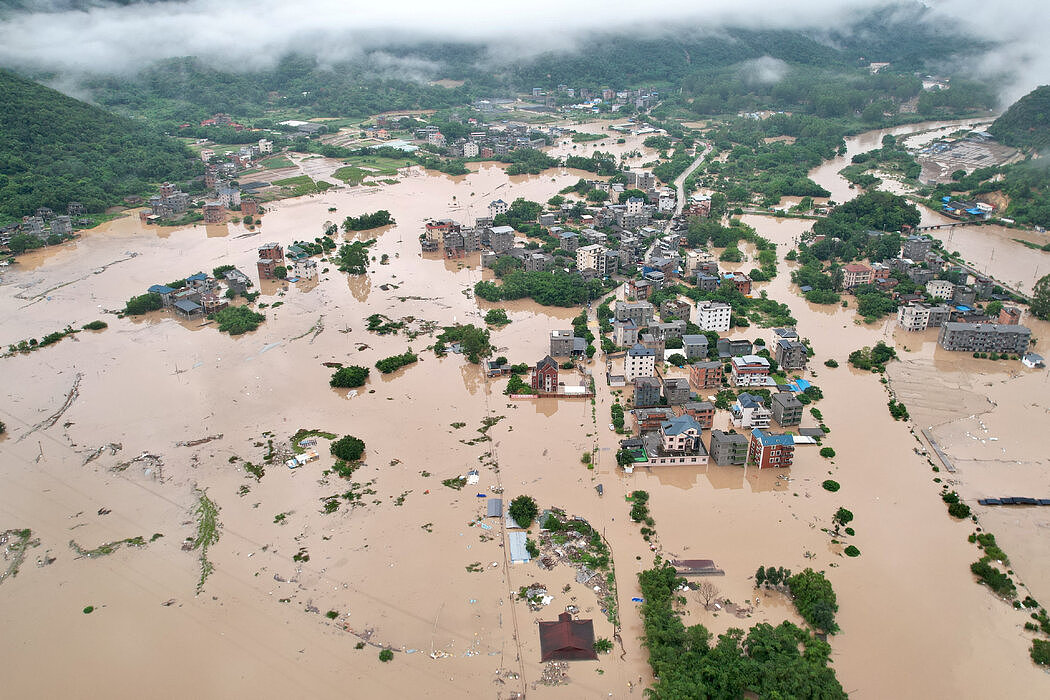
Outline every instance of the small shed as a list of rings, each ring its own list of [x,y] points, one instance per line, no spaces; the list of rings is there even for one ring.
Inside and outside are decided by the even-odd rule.
[[[532,559],[526,547],[526,533],[523,531],[516,531],[507,534],[510,551],[510,557],[511,563],[527,563]]]
[[[595,640],[592,620],[573,620],[569,612],[562,612],[557,621],[539,621],[541,653],[541,662],[579,660],[597,660],[597,655],[593,647]]]
[[[195,302],[187,299],[183,299],[175,302],[173,305],[177,312],[188,317],[194,316],[202,313],[203,307]]]
[[[503,510],[503,503],[501,498],[489,498],[487,502],[487,517],[493,517],[498,518],[502,516]]]

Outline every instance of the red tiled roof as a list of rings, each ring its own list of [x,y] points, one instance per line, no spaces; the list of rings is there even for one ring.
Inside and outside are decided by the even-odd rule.
[[[562,660],[597,660],[597,655],[593,648],[594,640],[593,620],[572,620],[570,613],[561,613],[557,621],[539,621],[541,652],[541,661]]]

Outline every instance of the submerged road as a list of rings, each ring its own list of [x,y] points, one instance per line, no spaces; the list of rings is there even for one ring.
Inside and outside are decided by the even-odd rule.
[[[707,144],[702,152],[690,166],[674,181],[674,185],[677,191],[677,198],[675,212],[675,217],[680,216],[684,208],[686,195],[684,185],[687,178],[700,166],[712,149],[711,145]]]

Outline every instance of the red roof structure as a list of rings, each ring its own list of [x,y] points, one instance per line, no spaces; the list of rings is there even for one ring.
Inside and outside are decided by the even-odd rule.
[[[565,612],[559,615],[558,621],[539,621],[541,652],[541,661],[597,660],[597,655],[593,647],[595,639],[592,620],[573,620],[569,613]]]

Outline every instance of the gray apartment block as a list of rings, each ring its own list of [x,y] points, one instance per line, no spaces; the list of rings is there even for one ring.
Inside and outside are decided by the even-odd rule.
[[[689,401],[690,388],[688,379],[682,378],[665,378],[663,381],[663,389],[664,397],[669,405],[674,406],[683,405]]]
[[[640,328],[648,327],[654,318],[654,306],[648,302],[630,302],[616,301],[614,308],[614,314],[616,319],[621,320],[631,319]]]
[[[956,322],[947,322],[942,325],[938,339],[939,345],[946,350],[955,351],[1011,353],[1020,355],[1027,352],[1031,337],[1031,329],[1021,325],[983,324]]]
[[[708,355],[709,340],[706,335],[683,335],[682,338],[686,358],[690,361],[706,359]]]
[[[741,356],[748,355],[753,353],[753,344],[749,341],[745,339],[736,339],[720,338],[717,343],[717,347],[720,358],[736,357]]]
[[[742,465],[746,462],[748,450],[748,440],[744,435],[733,433],[726,433],[716,429],[711,432],[709,456],[717,465]]]
[[[924,261],[927,255],[932,249],[932,239],[926,236],[916,235],[912,235],[902,240],[901,251],[901,257],[913,260],[920,263]]]
[[[571,355],[574,349],[574,330],[553,330],[550,335],[550,355],[553,357],[567,357]]]
[[[773,395],[771,402],[772,415],[775,421],[781,426],[800,425],[802,418],[804,409],[803,405],[794,395],[789,392],[780,392]]]
[[[661,391],[662,388],[660,380],[654,377],[639,377],[634,380],[634,408],[643,408],[660,405]]]
[[[808,358],[808,350],[804,344],[798,341],[782,339],[777,342],[775,350],[775,358],[777,362],[782,368],[790,370],[805,369]]]

